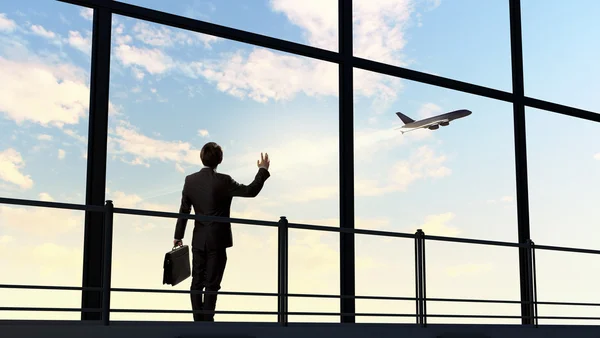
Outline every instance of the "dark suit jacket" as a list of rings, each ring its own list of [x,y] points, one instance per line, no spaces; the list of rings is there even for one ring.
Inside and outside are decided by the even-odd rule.
[[[267,169],[260,168],[252,183],[248,185],[239,184],[228,175],[218,173],[209,168],[204,168],[199,171],[186,177],[181,200],[180,213],[190,213],[193,205],[195,214],[210,216],[230,217],[230,208],[233,197],[256,197],[261,190],[266,180],[270,175]],[[230,223],[216,222],[203,222],[195,221],[192,242],[192,247],[201,250],[205,248],[212,250],[231,247],[233,243]],[[178,219],[174,239],[183,239],[188,219]]]

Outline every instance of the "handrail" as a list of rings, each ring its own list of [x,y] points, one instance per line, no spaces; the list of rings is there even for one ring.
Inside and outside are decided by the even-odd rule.
[[[109,292],[148,293],[193,294],[210,294],[246,296],[269,297],[276,297],[279,293],[271,292],[249,292],[227,291],[217,291],[183,290],[161,289],[133,288],[111,288]],[[455,298],[434,298],[424,297],[425,300],[432,302],[482,303],[513,304],[525,304],[534,303],[540,305],[573,306],[583,306],[600,307],[600,303],[580,302],[536,301],[531,302],[515,300],[489,299]],[[338,299],[343,298],[369,300],[411,301],[417,300],[417,297],[362,295],[349,296],[330,294],[287,293],[289,298],[331,298]],[[0,284],[0,289],[22,289],[45,290],[68,291],[102,291],[103,287],[86,287],[64,286],[34,285],[14,284]]]
[[[92,205],[87,205],[68,203],[57,202],[43,201],[23,199],[19,199],[9,198],[0,197],[0,204],[18,205],[23,206],[44,207],[62,209],[76,210],[87,211],[104,212],[104,206]]]
[[[274,221],[199,215],[138,209],[124,208],[120,208],[114,207],[114,213],[121,214],[169,218],[184,218],[189,220],[221,222],[269,227],[278,227],[280,222]],[[407,238],[416,238],[415,234],[390,231],[359,229],[350,229],[331,226],[294,223],[288,223],[288,228],[343,233],[348,233],[386,237]],[[88,205],[20,199],[6,198],[0,197],[0,204],[5,204],[66,209],[100,212],[105,212],[105,206]],[[511,247],[529,248],[531,244],[456,237],[429,235],[425,234],[423,239],[437,241]],[[582,248],[566,247],[536,244],[535,249],[540,250],[559,251],[600,255],[600,250]]]
[[[115,214],[137,215],[142,216],[191,219],[200,221],[225,222],[257,226],[276,227],[280,230],[279,252],[285,256],[280,262],[280,288],[278,293],[221,291],[215,292],[203,291],[123,288],[112,288],[105,277],[104,287],[86,287],[0,284],[0,289],[24,289],[82,291],[100,291],[105,294],[104,309],[55,308],[15,307],[0,307],[0,311],[59,311],[104,312],[103,319],[105,325],[109,325],[109,313],[124,312],[153,313],[194,313],[190,310],[110,309],[110,292],[176,293],[192,293],[255,296],[279,296],[279,312],[229,311],[214,311],[214,313],[231,314],[276,314],[280,316],[280,324],[287,325],[287,315],[336,315],[414,317],[416,314],[391,314],[359,313],[349,314],[339,313],[291,312],[287,310],[287,298],[292,297],[317,298],[350,298],[359,299],[417,301],[417,322],[425,326],[427,317],[470,318],[522,318],[522,316],[468,315],[426,314],[426,302],[459,302],[476,303],[531,304],[535,306],[534,319],[537,328],[537,319],[587,319],[594,320],[600,318],[590,317],[537,316],[537,305],[596,306],[600,306],[600,303],[570,302],[551,302],[537,301],[535,273],[535,249],[593,254],[600,254],[600,250],[540,245],[532,243],[519,243],[452,237],[426,235],[420,230],[413,234],[378,230],[358,229],[349,229],[331,226],[291,223],[283,216],[279,222],[249,219],[210,216],[113,207],[111,200],[105,206],[89,205],[7,198],[0,198],[0,204],[5,204],[100,212],[105,213],[106,236],[112,241],[112,220]],[[421,271],[417,281],[422,286],[417,285],[418,297],[368,296],[350,296],[319,294],[293,294],[287,292],[287,232],[288,228],[332,232],[361,234],[385,237],[412,238],[418,242],[416,262],[417,271]],[[425,294],[425,252],[424,244],[425,240],[523,248],[531,250],[534,296],[533,301],[528,302],[508,300],[441,298],[427,298]],[[106,255],[110,258],[111,245],[107,242]],[[105,268],[109,273],[111,269],[109,259]]]

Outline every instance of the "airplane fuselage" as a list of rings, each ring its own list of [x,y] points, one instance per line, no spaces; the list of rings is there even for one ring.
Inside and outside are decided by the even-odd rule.
[[[463,109],[431,117],[416,121],[403,125],[401,129],[408,129],[421,128],[435,122],[440,121],[439,125],[447,125],[450,121],[470,115],[471,111]]]

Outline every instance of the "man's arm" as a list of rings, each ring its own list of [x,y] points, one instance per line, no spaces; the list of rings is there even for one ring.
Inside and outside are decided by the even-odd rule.
[[[181,204],[180,206],[179,213],[190,214],[192,205],[187,192],[188,178],[186,177],[184,185],[182,192]],[[183,239],[188,219],[184,218],[179,218],[176,224],[174,238],[174,244],[181,241]]]
[[[229,176],[227,176],[229,181],[228,184],[229,185],[228,190],[230,196],[235,197],[256,197],[262,189],[265,181],[270,177],[270,173],[268,171],[265,167],[261,167],[258,171],[253,182],[248,185],[241,184],[237,182]]]

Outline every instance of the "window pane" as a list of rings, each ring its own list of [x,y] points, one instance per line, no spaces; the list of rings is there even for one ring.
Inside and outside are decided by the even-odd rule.
[[[591,41],[597,41],[600,36],[600,23],[597,19],[600,12],[600,2],[593,0],[580,0],[576,2],[568,2],[557,0],[525,0],[520,2],[522,7],[522,21],[525,92],[527,96],[591,110],[596,112],[600,111],[600,100],[597,94],[600,89],[600,85],[597,80],[600,75],[600,66],[597,61],[600,50],[600,45]]]
[[[598,123],[526,107],[528,170],[531,238],[538,244],[587,248],[597,248],[597,239],[592,235],[598,228],[598,219],[590,216],[595,214],[600,194],[595,187],[600,185],[600,150],[598,146],[600,139]]]
[[[580,248],[598,249],[597,234],[600,223],[595,215],[600,194],[596,188],[600,183],[600,155],[598,129],[598,123],[531,108],[526,108],[529,196],[531,236],[536,244]],[[600,301],[593,291],[598,283],[598,276],[594,268],[600,259],[598,255],[536,250],[537,264],[538,292],[538,301],[550,301],[600,303]],[[539,310],[540,316],[600,317],[597,307],[540,305]],[[580,320],[540,319],[540,323],[596,325],[596,321]]]
[[[0,10],[0,90],[0,196],[7,197],[40,200],[54,199],[63,202],[83,203],[85,199],[86,169],[89,93],[89,82],[92,22],[87,19],[91,14],[80,7],[53,1],[29,1],[25,2],[1,2]]]
[[[223,147],[224,159],[216,171],[228,174],[240,183],[249,184],[255,177],[261,152],[267,152],[271,159],[270,176],[257,198],[233,198],[232,217],[277,221],[284,215],[291,222],[337,226],[339,209],[338,156],[338,69],[336,65],[229,41],[221,41],[219,50],[202,45],[191,45],[174,50],[167,47],[152,46],[133,37],[136,25],[143,22],[114,15],[111,68],[111,98],[119,109],[109,122],[109,157],[107,167],[108,198],[114,199],[115,206],[178,212],[185,177],[201,169],[200,150],[206,142],[215,141]],[[233,248],[228,250],[228,260],[221,291],[277,292],[277,233],[275,229],[233,224]],[[119,216],[115,219],[115,261],[132,261],[126,256],[134,252],[142,257],[153,257],[152,262],[160,261],[172,244],[175,220],[144,218],[132,220]],[[290,232],[290,292],[313,294],[312,279],[327,276],[320,290],[338,290],[340,284],[325,270],[313,271],[310,262],[322,253],[336,256],[338,249],[335,237],[307,231]],[[217,310],[247,310],[276,311],[276,298],[220,296]],[[120,270],[112,276],[121,285],[155,288],[162,288],[153,264],[134,271]],[[151,299],[153,309],[169,303],[180,309],[190,309],[189,296],[174,296],[163,294]],[[218,315],[216,320],[243,321],[275,321],[275,316]],[[324,303],[317,298],[290,302],[290,307],[319,307]],[[140,296],[122,294],[121,303],[137,304]],[[189,222],[184,244],[191,244],[193,224]],[[122,314],[118,319],[151,318],[145,315]],[[170,316],[174,319],[191,320],[191,315]],[[148,23],[149,27],[160,30],[165,27]],[[187,279],[180,288],[190,288]],[[189,34],[182,30],[172,30],[177,34]],[[302,316],[290,320],[305,321]],[[142,235],[143,241],[132,240]]]
[[[475,238],[515,242],[517,238],[513,123],[512,104],[357,70],[355,76],[355,227],[412,233],[421,228],[428,235]],[[473,297],[496,299],[511,294],[514,301],[519,299],[517,250],[512,254],[496,254],[501,249],[460,244],[428,243],[428,285],[434,288],[428,295],[447,298],[459,298],[465,295],[458,289],[435,287],[444,281],[453,280],[462,285],[473,286],[476,280],[488,281],[486,295],[473,293]],[[379,263],[363,271],[357,269],[357,294],[377,294],[385,296],[414,297],[414,241],[394,239],[389,244],[380,239],[357,237],[356,256]],[[405,125],[395,113],[400,112],[415,121],[460,109],[468,109],[473,113],[434,130],[421,129],[395,130]],[[414,302],[388,302],[390,311],[414,311]],[[363,86],[373,87],[374,83],[382,89],[375,99],[365,98]],[[364,306],[357,303],[357,312],[379,312],[383,305]],[[481,305],[478,309],[494,315],[504,311],[494,305]],[[467,275],[450,276],[447,271],[462,271],[469,270]],[[404,318],[397,321],[414,322],[414,318]],[[463,305],[453,303],[457,312]],[[450,245],[455,254],[446,254]],[[515,267],[514,271],[507,272],[508,267]]]
[[[537,292],[538,302],[600,303],[600,298],[595,291],[600,280],[599,276],[595,269],[589,267],[596,267],[600,263],[600,259],[597,255],[543,250],[536,250]],[[596,306],[550,305],[542,304],[538,306],[538,316],[561,317],[600,317],[600,309]],[[557,325],[598,325],[599,320],[574,319],[538,319],[541,325],[553,324]]]
[[[428,298],[443,298],[466,299],[520,301],[519,258],[517,248],[434,241],[426,241],[426,294]],[[436,315],[513,316],[521,316],[521,304],[485,303],[437,301],[427,301],[427,314]],[[428,319],[428,323],[477,324],[521,324],[521,318],[468,318],[434,317]]]
[[[509,5],[507,0],[414,1],[410,0],[391,1],[353,0],[354,34],[353,47],[355,56],[446,77],[507,91],[511,91],[510,25],[509,20]]]
[[[27,207],[7,205],[0,205],[0,266],[1,275],[0,284],[9,284],[80,287],[82,278],[84,212],[49,208]],[[81,308],[81,291],[36,290],[18,289],[0,289],[1,307]],[[0,319],[36,319],[77,320],[81,318],[80,311],[68,312],[0,311]]]
[[[89,11],[80,7],[55,1],[1,1],[0,9],[0,197],[63,202],[84,203],[85,196],[91,38],[92,25]],[[82,280],[84,212],[0,204],[0,284],[14,284],[79,287]],[[80,308],[82,292],[14,289],[0,289],[2,307],[47,307]],[[81,312],[40,312],[0,311],[0,319],[42,319],[75,320],[81,318]]]
[[[244,1],[230,0],[210,1],[181,0],[174,2],[167,2],[159,0],[124,0],[124,2],[165,12],[247,31],[333,51],[338,51],[338,0],[310,0],[306,1],[284,0],[272,0],[268,1],[258,0]],[[140,23],[133,28],[133,35],[141,40],[153,41],[155,45],[178,45],[183,42],[175,34],[169,33],[170,30],[164,27],[150,27],[144,23]],[[203,36],[204,42],[218,45],[216,37]]]

